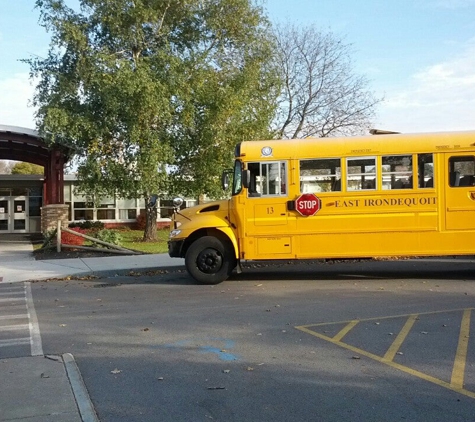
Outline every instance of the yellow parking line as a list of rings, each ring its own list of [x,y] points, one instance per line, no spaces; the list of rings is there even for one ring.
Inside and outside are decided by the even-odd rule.
[[[464,381],[464,377],[467,353],[470,328],[470,323],[471,309],[466,309],[463,314],[460,330],[458,345],[455,358],[454,363],[451,380],[451,385],[456,388],[463,388]]]
[[[354,320],[350,322],[349,322],[342,330],[333,337],[333,340],[338,341],[340,341],[353,327],[359,323],[359,320]]]
[[[311,335],[322,339],[346,349],[357,353],[360,355],[365,356],[379,362],[389,365],[389,366],[416,377],[453,391],[474,399],[475,399],[475,393],[452,385],[442,380],[392,361],[385,361],[382,357],[347,344],[339,341],[336,341],[332,338],[313,331],[308,328],[309,324],[305,326],[296,326],[295,328]]]
[[[470,328],[470,319],[472,308],[460,309],[413,314],[399,315],[388,317],[371,318],[362,320],[342,321],[338,322],[311,324],[294,327],[301,331],[339,346],[387,365],[411,375],[471,398],[475,399],[475,392],[467,390],[463,388],[465,368],[468,348],[468,343]],[[460,311],[464,311],[463,312],[458,345],[456,353],[452,375],[450,383],[421,372],[397,363],[393,361],[395,355],[407,336],[416,321],[418,316]],[[402,317],[404,316],[409,317],[401,331],[383,357],[374,354],[342,342],[341,339],[354,327],[360,322],[393,318]],[[333,337],[330,337],[312,330],[314,328],[329,325],[340,324],[345,322],[348,324]]]
[[[410,315],[404,326],[401,330],[396,338],[392,344],[383,357],[383,361],[387,362],[388,361],[393,361],[396,354],[410,331],[416,320],[419,314]]]

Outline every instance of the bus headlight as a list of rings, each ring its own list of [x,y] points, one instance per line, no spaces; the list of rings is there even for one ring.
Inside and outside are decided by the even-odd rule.
[[[177,229],[175,229],[170,232],[169,237],[172,238],[178,236],[181,232],[181,230]]]

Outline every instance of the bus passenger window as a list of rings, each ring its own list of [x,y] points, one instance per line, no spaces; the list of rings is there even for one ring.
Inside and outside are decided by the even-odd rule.
[[[257,162],[255,163],[248,163],[248,168],[251,174],[248,192],[248,197],[275,196],[283,196],[287,195],[287,167],[286,162]]]
[[[382,156],[382,186],[383,190],[406,189],[413,189],[413,176],[412,155],[399,155],[395,156]]]
[[[426,154],[417,154],[418,166],[418,188],[434,188],[434,172],[433,153],[428,153]]]
[[[300,185],[301,193],[307,193],[341,191],[341,163],[340,159],[309,159],[309,160],[300,160]]]
[[[356,157],[347,159],[347,191],[366,190],[376,190],[376,157]]]
[[[454,156],[449,158],[449,187],[461,187],[474,186],[475,182],[475,156]]]

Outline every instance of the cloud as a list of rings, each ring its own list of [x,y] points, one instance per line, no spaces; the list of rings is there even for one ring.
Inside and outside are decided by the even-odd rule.
[[[408,131],[470,130],[475,128],[475,67],[475,38],[466,45],[462,53],[448,61],[436,64],[420,70],[414,74],[407,90],[400,92],[391,92],[386,95],[386,99],[381,108],[380,116],[385,125],[394,125],[398,128],[390,127],[388,129]]]
[[[35,87],[31,85],[28,73],[18,73],[8,78],[0,79],[0,92],[2,93],[0,103],[0,124],[25,127],[35,129],[34,118],[34,108],[28,105],[33,96]]]

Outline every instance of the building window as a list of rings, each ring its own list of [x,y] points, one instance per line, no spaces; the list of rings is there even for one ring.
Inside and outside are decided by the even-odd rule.
[[[97,209],[97,219],[100,220],[115,220],[115,209]]]
[[[137,209],[120,209],[119,212],[119,219],[122,220],[135,220],[137,216]]]
[[[94,205],[92,199],[88,197],[81,195],[75,195],[73,205],[73,220],[94,220]]]
[[[30,196],[28,199],[29,205],[29,216],[32,217],[37,217],[41,216],[42,198],[40,197],[34,197]]]
[[[74,220],[93,220],[94,218],[92,209],[74,209]]]

